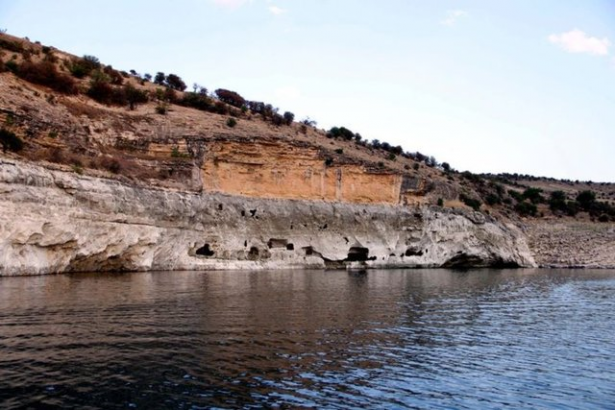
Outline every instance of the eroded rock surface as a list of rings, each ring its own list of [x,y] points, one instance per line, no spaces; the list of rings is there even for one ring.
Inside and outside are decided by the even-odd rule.
[[[254,269],[344,267],[418,267],[535,266],[523,234],[515,226],[503,224],[484,215],[460,211],[446,211],[437,207],[420,207],[244,197],[214,193],[186,192],[124,184],[118,181],[79,175],[12,160],[0,160],[0,275],[42,274],[79,271],[158,270]]]

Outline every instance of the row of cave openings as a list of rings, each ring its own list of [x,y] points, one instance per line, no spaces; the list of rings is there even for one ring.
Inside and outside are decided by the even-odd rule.
[[[350,247],[346,258],[339,262],[363,262],[377,260],[376,256],[369,256],[369,248],[357,246]],[[295,250],[294,244],[285,239],[279,239],[271,238],[267,243],[268,249],[285,249],[291,252]],[[196,250],[196,255],[210,258],[215,257],[215,252],[208,242]],[[257,246],[251,246],[247,255],[249,260],[255,260],[268,258],[268,251],[264,256]],[[400,257],[409,256],[421,256],[424,254],[422,250],[410,247]],[[323,256],[315,250],[313,246],[307,246],[302,248],[305,256]],[[244,247],[248,247],[247,239],[244,243]],[[395,256],[393,253],[389,256]]]

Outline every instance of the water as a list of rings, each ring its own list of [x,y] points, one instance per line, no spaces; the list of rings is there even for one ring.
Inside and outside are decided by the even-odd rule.
[[[351,274],[342,271],[252,272],[202,272],[70,275],[0,279],[0,409],[26,408],[197,409],[206,408],[429,408],[440,409],[515,408],[572,409],[615,408],[615,271],[542,271],[538,270],[494,271],[398,270]]]

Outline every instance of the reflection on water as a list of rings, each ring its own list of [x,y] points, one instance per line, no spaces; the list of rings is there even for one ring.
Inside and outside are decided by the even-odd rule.
[[[615,404],[615,271],[494,271],[401,270],[397,271],[370,271],[366,274],[314,271],[141,273],[124,275],[66,275],[0,279],[0,409],[27,407],[133,408],[286,407],[369,408],[607,408]]]

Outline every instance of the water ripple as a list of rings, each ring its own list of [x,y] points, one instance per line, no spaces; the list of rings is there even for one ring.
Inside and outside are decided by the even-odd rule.
[[[87,409],[166,408],[190,409],[209,408],[392,408],[465,409],[488,408],[603,409],[615,407],[615,271],[471,271],[420,270],[414,271],[374,271],[362,276],[340,272],[214,272],[150,273],[123,275],[64,275],[45,277],[0,279],[0,409],[82,407]]]

